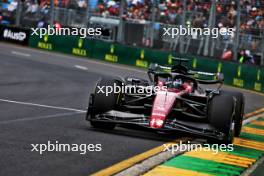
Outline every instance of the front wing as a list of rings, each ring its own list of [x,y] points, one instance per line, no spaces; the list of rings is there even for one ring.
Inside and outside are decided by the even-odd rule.
[[[180,120],[176,118],[172,119],[167,119],[164,124],[162,128],[157,129],[151,128],[149,124],[151,119],[143,114],[137,114],[124,112],[113,110],[111,110],[102,114],[98,114],[94,115],[92,119],[90,114],[91,110],[88,110],[88,112],[86,120],[91,121],[96,121],[119,124],[135,125],[138,126],[143,127],[150,130],[157,131],[172,132],[176,131],[175,132],[179,131],[195,135],[203,137],[211,138],[221,140],[225,137],[225,134],[219,131],[209,124],[204,122],[198,122],[186,121]]]

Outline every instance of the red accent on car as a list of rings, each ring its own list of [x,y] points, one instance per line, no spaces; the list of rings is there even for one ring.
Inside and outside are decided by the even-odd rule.
[[[171,110],[178,95],[178,93],[161,90],[162,91],[158,91],[154,101],[151,115],[150,120],[150,127],[153,128],[160,128],[162,127],[167,116]]]
[[[168,115],[171,111],[173,107],[177,100],[177,97],[179,97],[183,95],[184,94],[191,93],[193,89],[193,88],[190,84],[186,82],[179,88],[176,88],[160,89],[157,93],[153,104],[152,111],[150,118],[150,124],[149,124],[151,128],[155,128],[157,129],[162,128],[166,119]],[[161,85],[160,83],[159,87]]]

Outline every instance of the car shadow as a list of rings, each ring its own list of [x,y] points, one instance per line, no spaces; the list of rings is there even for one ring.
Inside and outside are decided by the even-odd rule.
[[[155,131],[151,131],[147,129],[142,128],[135,126],[124,126],[118,125],[114,130],[110,130],[100,129],[94,128],[90,126],[87,130],[110,134],[115,135],[119,135],[126,136],[134,138],[138,138],[156,141],[169,142],[177,139],[186,137],[190,137],[190,135],[185,133],[179,132],[170,132],[170,133]]]

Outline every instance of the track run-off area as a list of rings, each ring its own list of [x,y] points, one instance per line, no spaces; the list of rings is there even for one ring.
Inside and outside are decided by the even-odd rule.
[[[169,135],[165,134],[160,134],[119,127],[112,131],[97,130],[91,127],[85,118],[90,91],[94,89],[94,84],[100,77],[111,76],[132,76],[148,78],[144,70],[121,65],[116,65],[91,59],[87,59],[7,44],[0,42],[0,161],[0,175],[9,176],[17,175],[24,176],[32,175],[36,176],[85,175],[108,175],[118,173],[159,153],[164,149],[163,144],[170,143],[176,143],[185,138],[191,138],[180,134]],[[178,175],[191,175],[195,173],[199,175],[217,175],[214,171],[219,170],[223,172],[218,175],[235,175],[240,174],[255,163],[262,156],[264,148],[264,136],[263,119],[264,95],[250,91],[224,86],[223,89],[232,90],[238,90],[244,93],[246,100],[245,114],[247,119],[241,138],[235,139],[236,150],[232,153],[222,153],[217,156],[212,156],[210,152],[206,153],[197,153],[187,152],[168,161],[159,166],[154,167],[145,174],[149,176],[166,171],[166,175],[178,173]],[[32,151],[32,144],[45,144],[49,141],[64,144],[101,144],[102,151],[91,151],[84,154],[77,152],[46,152],[42,154]],[[184,162],[194,165],[193,169],[184,168]],[[210,165],[212,170],[205,170],[205,165]]]

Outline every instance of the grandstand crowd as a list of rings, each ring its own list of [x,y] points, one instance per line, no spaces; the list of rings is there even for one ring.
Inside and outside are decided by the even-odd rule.
[[[148,0],[126,0],[124,7],[124,14],[122,14],[123,19],[128,20],[135,20],[139,21],[143,20],[152,20],[153,3],[156,8],[155,19],[160,22],[170,24],[181,24],[181,16],[183,13],[183,0],[154,0],[156,1]],[[241,29],[246,30],[252,28],[260,29],[264,28],[264,0],[240,0],[241,10]],[[211,4],[211,0],[186,0],[187,19],[186,20],[187,25],[191,25],[197,27],[205,27],[208,25],[208,21]],[[236,22],[237,8],[235,1],[225,0],[217,0],[216,8],[217,20],[216,26],[220,27],[224,26],[227,27],[234,27]],[[97,14],[105,17],[120,16],[120,10],[121,0],[90,0],[92,1],[96,1],[97,5],[95,9],[91,9]],[[43,13],[48,13],[50,0],[23,0],[26,13],[35,13],[39,10]],[[54,0],[55,6],[58,7],[82,10],[87,8],[87,0]],[[2,0],[1,13],[3,10],[11,13],[15,11],[18,5],[17,0]]]
[[[264,0],[241,0],[241,29],[245,29],[255,28],[260,29],[264,28]],[[183,13],[183,9],[184,9],[182,0],[158,0],[156,6],[157,11],[156,16],[156,20],[163,23],[174,24],[181,24],[181,16]],[[208,25],[208,21],[211,4],[211,1],[207,0],[187,0],[186,2],[187,18],[188,16],[186,23],[198,27],[205,27]],[[126,0],[126,3],[124,11],[123,18],[127,20],[151,20],[151,16],[153,8],[152,1],[148,0]],[[218,27],[234,27],[236,22],[237,8],[235,1],[223,0],[218,0],[216,4],[217,22]],[[97,8],[98,13],[104,16],[118,16],[120,8],[120,1],[108,0],[100,1]]]
[[[155,20],[157,22],[164,24],[178,25],[183,24],[182,20],[182,16],[184,12],[184,6],[186,9],[185,25],[198,28],[208,27],[210,11],[212,0],[186,0],[186,4],[184,5],[184,0],[126,0],[121,3],[121,0],[53,0],[56,7],[64,9],[73,9],[85,12],[87,8],[94,15],[110,18],[117,18],[121,17],[123,20],[137,22],[141,23],[147,21]],[[241,13],[240,28],[240,32],[252,35],[259,36],[264,29],[264,0],[240,0]],[[237,5],[235,0],[216,0],[216,16],[215,27],[222,28],[235,28],[236,24],[237,10]],[[43,17],[39,18],[38,26],[42,27],[46,20],[47,21],[44,17],[50,15],[49,14],[50,4],[50,0],[22,0],[23,12],[23,16],[31,16],[35,18],[34,14],[42,14]],[[18,0],[0,0],[0,24],[7,24],[14,23],[14,19],[17,7],[18,7]],[[248,38],[249,42],[253,45],[252,38]],[[122,8],[123,14],[120,13],[122,3]]]

